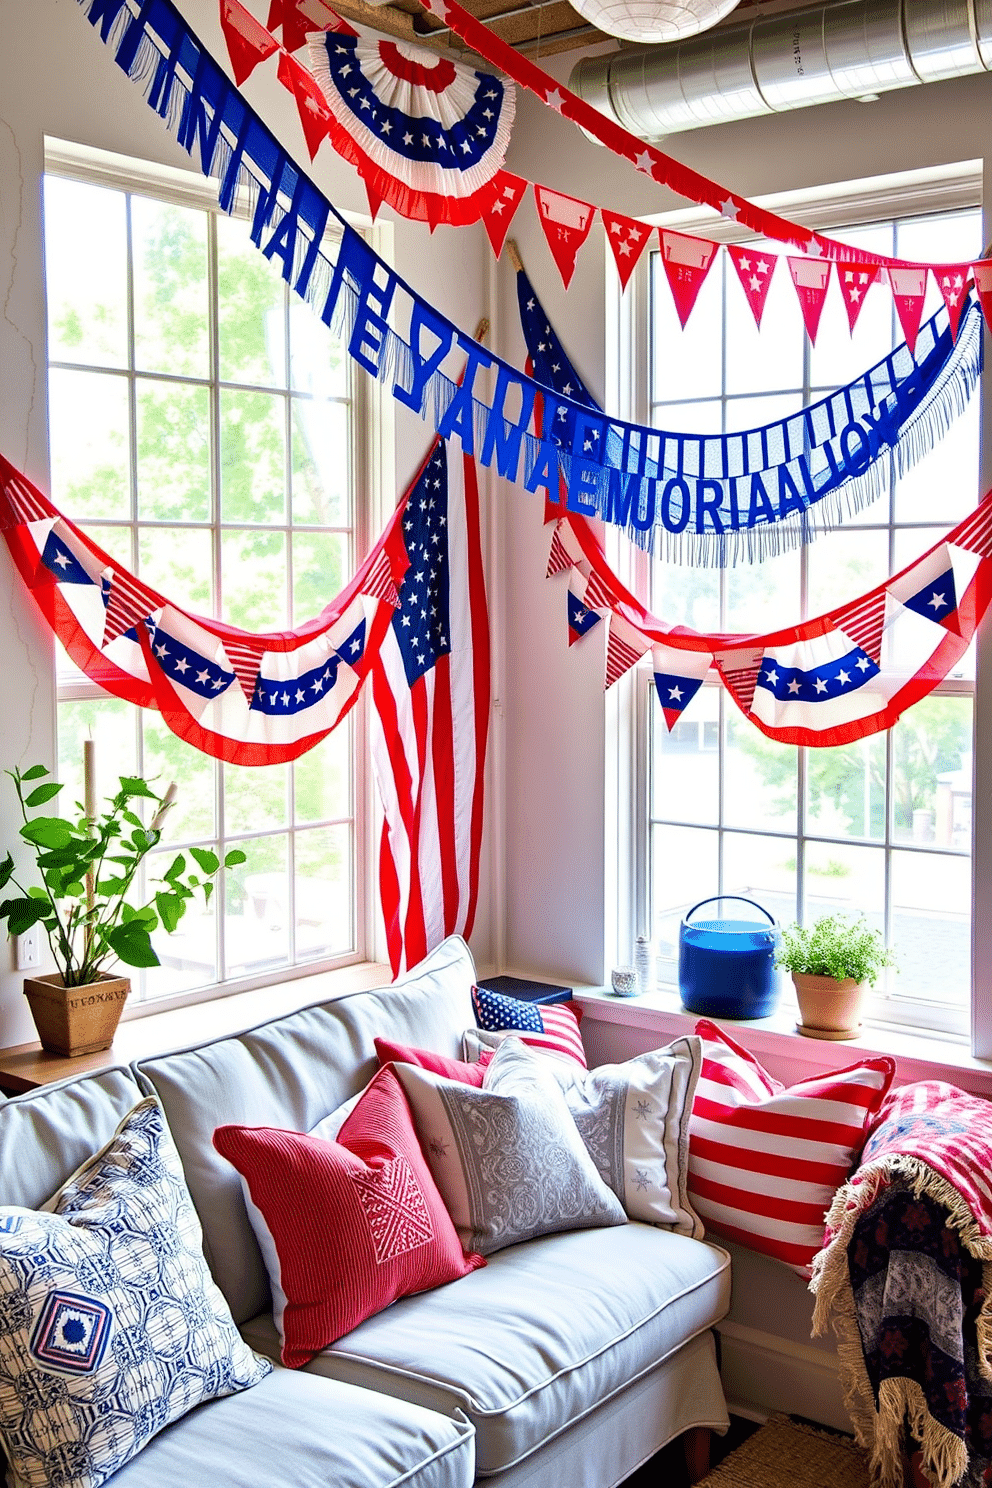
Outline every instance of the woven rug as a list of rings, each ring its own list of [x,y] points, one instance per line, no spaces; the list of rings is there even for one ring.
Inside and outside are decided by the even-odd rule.
[[[775,1416],[755,1432],[702,1480],[698,1488],[869,1488],[868,1455],[849,1438],[782,1416]]]

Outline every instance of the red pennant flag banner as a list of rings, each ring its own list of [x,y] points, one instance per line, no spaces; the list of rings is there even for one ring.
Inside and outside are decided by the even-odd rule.
[[[836,267],[838,282],[845,305],[852,334],[864,303],[868,290],[877,281],[881,265],[851,262],[838,262]]]
[[[728,251],[739,278],[756,323],[759,329],[773,273],[778,260],[776,255],[756,252],[752,249],[738,245],[728,245]]]
[[[963,309],[966,301],[971,275],[970,265],[965,263],[935,267],[933,272],[948,312],[952,335],[956,338]]]
[[[908,348],[913,352],[921,320],[926,291],[927,267],[922,265],[889,266],[887,272],[896,309]]]
[[[615,260],[622,288],[626,288],[633,270],[637,263],[650,236],[650,230],[642,223],[605,209],[600,210],[608,241]]]
[[[256,66],[278,50],[278,43],[238,0],[221,0],[220,19],[228,49],[236,84],[240,86],[251,74]]]
[[[267,27],[271,31],[281,26],[283,35],[283,44],[287,51],[295,52],[305,44],[307,33],[317,28],[314,23],[303,13],[295,0],[270,0],[267,22]],[[329,17],[328,21],[321,24],[327,25],[333,17]]]
[[[971,269],[974,279],[977,294],[988,326],[992,329],[992,261],[981,261],[972,264]]]
[[[574,271],[577,254],[589,234],[595,210],[592,206],[575,198],[554,192],[540,185],[535,185],[534,190],[540,221],[566,290]]]
[[[700,290],[716,255],[718,244],[664,229],[659,229],[663,262],[679,318],[683,329]]]
[[[321,143],[327,135],[332,118],[322,93],[311,73],[285,51],[279,57],[278,79],[295,97],[310,158],[314,158]]]
[[[494,253],[497,259],[501,253],[511,222],[526,192],[528,181],[501,169],[494,178],[495,193],[491,202],[482,212],[482,219]]]
[[[796,290],[808,336],[814,345],[824,303],[827,295],[831,265],[829,261],[793,257],[789,255],[788,262],[790,271]]]

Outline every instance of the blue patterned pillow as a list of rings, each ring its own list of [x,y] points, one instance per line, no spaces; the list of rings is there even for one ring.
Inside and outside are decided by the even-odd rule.
[[[84,1165],[42,1211],[0,1206],[0,1438],[9,1460],[14,1488],[97,1488],[139,1451],[158,1431],[202,1401],[236,1392],[260,1381],[272,1367],[246,1347],[204,1261],[201,1231],[177,1153],[157,1102],[149,1097],[129,1113],[106,1148]]]

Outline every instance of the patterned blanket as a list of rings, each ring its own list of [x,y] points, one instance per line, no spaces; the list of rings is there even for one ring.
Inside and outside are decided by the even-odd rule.
[[[835,1329],[845,1397],[859,1443],[869,1450],[873,1482],[880,1488],[901,1488],[909,1437],[921,1446],[923,1469],[937,1488],[977,1488],[992,1481],[992,1104],[938,1082],[921,1082],[895,1090],[884,1102],[866,1140],[860,1167],[836,1196],[828,1218],[825,1246],[813,1262],[814,1335]]]

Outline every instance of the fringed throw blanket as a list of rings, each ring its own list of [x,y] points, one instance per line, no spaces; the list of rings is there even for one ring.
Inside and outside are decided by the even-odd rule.
[[[992,1481],[992,1104],[939,1082],[921,1082],[894,1091],[883,1104],[863,1150],[861,1167],[837,1194],[828,1217],[826,1245],[813,1262],[814,1334],[822,1335],[831,1324],[837,1336],[842,1384],[858,1442],[869,1450],[873,1482],[880,1488],[902,1488],[907,1435],[921,1446],[923,1469],[937,1488],[974,1488]]]

